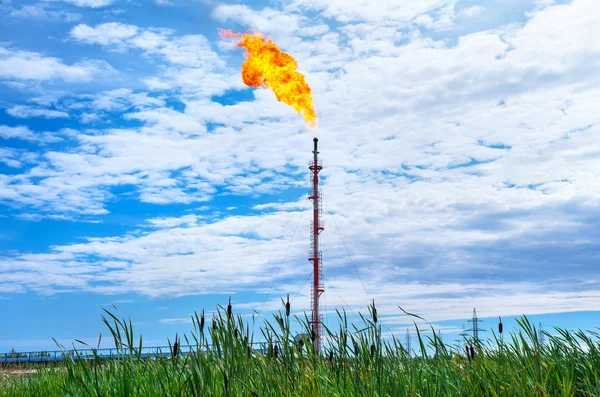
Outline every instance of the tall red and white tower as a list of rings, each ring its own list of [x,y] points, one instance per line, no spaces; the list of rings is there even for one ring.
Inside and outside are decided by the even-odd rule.
[[[312,182],[312,186],[308,198],[313,202],[313,217],[310,230],[311,235],[310,244],[309,260],[313,265],[313,279],[311,300],[312,312],[311,321],[314,343],[315,354],[319,355],[321,344],[322,318],[319,312],[319,299],[324,290],[322,270],[322,254],[320,250],[319,237],[324,228],[322,220],[321,192],[319,188],[319,172],[323,169],[322,164],[318,157],[318,140],[315,136],[313,140],[314,144],[313,158],[309,164],[309,168]]]

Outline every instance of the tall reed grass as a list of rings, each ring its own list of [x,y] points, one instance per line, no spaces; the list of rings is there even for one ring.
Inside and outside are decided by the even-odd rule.
[[[599,333],[592,331],[569,332],[559,329],[546,333],[547,343],[540,346],[537,329],[524,317],[518,320],[519,327],[501,340],[496,334],[486,342],[469,341],[477,354],[468,358],[461,349],[446,344],[433,332],[426,337],[415,324],[419,354],[411,356],[397,338],[383,338],[374,303],[369,306],[370,317],[360,316],[359,324],[349,324],[345,312],[339,312],[336,329],[325,327],[326,340],[320,357],[313,353],[313,342],[311,336],[297,343],[292,334],[291,321],[298,321],[306,334],[310,335],[308,317],[291,319],[289,305],[285,302],[283,311],[277,314],[260,329],[260,341],[266,341],[264,352],[252,348],[255,337],[252,326],[234,314],[230,303],[226,308],[220,307],[211,327],[205,327],[204,313],[192,317],[193,331],[176,343],[193,345],[195,352],[148,359],[142,358],[143,338],[135,336],[131,321],[118,317],[118,311],[104,311],[103,320],[119,352],[119,360],[94,359],[78,361],[72,358],[61,364],[40,368],[36,375],[28,379],[0,376],[0,396],[299,396],[600,396],[600,354]]]

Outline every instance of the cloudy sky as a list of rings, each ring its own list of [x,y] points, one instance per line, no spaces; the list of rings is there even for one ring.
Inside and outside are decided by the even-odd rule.
[[[290,294],[293,310],[299,314],[310,307],[308,165],[314,135],[320,138],[325,218],[323,246],[326,310],[345,307],[350,313],[365,312],[370,299],[375,299],[387,333],[403,335],[409,322],[397,306],[422,315],[453,340],[476,306],[485,328],[495,327],[498,316],[531,315],[548,329],[553,326],[582,327],[598,325],[600,302],[600,204],[600,40],[600,3],[595,0],[381,0],[288,0],[266,1],[172,0],[0,0],[0,350],[52,348],[52,340],[93,339],[103,330],[100,309],[115,303],[151,344],[162,344],[175,333],[190,330],[189,313],[204,308],[210,313],[231,296],[237,313],[268,312],[280,308],[280,297]],[[265,89],[248,89],[241,80],[242,51],[217,36],[219,26],[241,32],[260,31],[294,56],[312,89],[320,127],[308,130],[300,116]]]

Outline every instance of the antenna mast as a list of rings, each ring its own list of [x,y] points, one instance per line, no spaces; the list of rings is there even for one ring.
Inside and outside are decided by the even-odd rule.
[[[319,311],[319,299],[324,290],[322,271],[322,254],[320,250],[319,239],[319,235],[324,229],[322,221],[322,208],[320,200],[321,196],[321,192],[319,188],[319,172],[323,169],[322,164],[318,157],[318,137],[313,139],[314,144],[313,159],[309,162],[309,167],[312,183],[308,198],[313,202],[313,218],[311,225],[310,235],[311,239],[310,243],[311,247],[309,254],[309,260],[313,265],[313,279],[311,299],[312,313],[311,319],[312,331],[312,336],[315,354],[319,355],[320,351],[321,341],[322,320]]]

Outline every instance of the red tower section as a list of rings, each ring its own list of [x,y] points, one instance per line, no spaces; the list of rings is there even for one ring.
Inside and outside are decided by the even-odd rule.
[[[314,144],[313,159],[309,164],[309,168],[312,182],[312,186],[308,198],[313,202],[313,218],[310,231],[311,235],[310,244],[309,260],[313,265],[313,279],[311,299],[312,312],[311,321],[314,343],[314,348],[317,355],[320,353],[321,342],[322,320],[319,310],[319,299],[324,290],[322,270],[322,254],[320,250],[319,237],[324,228],[322,220],[321,192],[319,188],[319,172],[323,169],[322,164],[318,157],[318,140],[315,136],[313,140]]]

